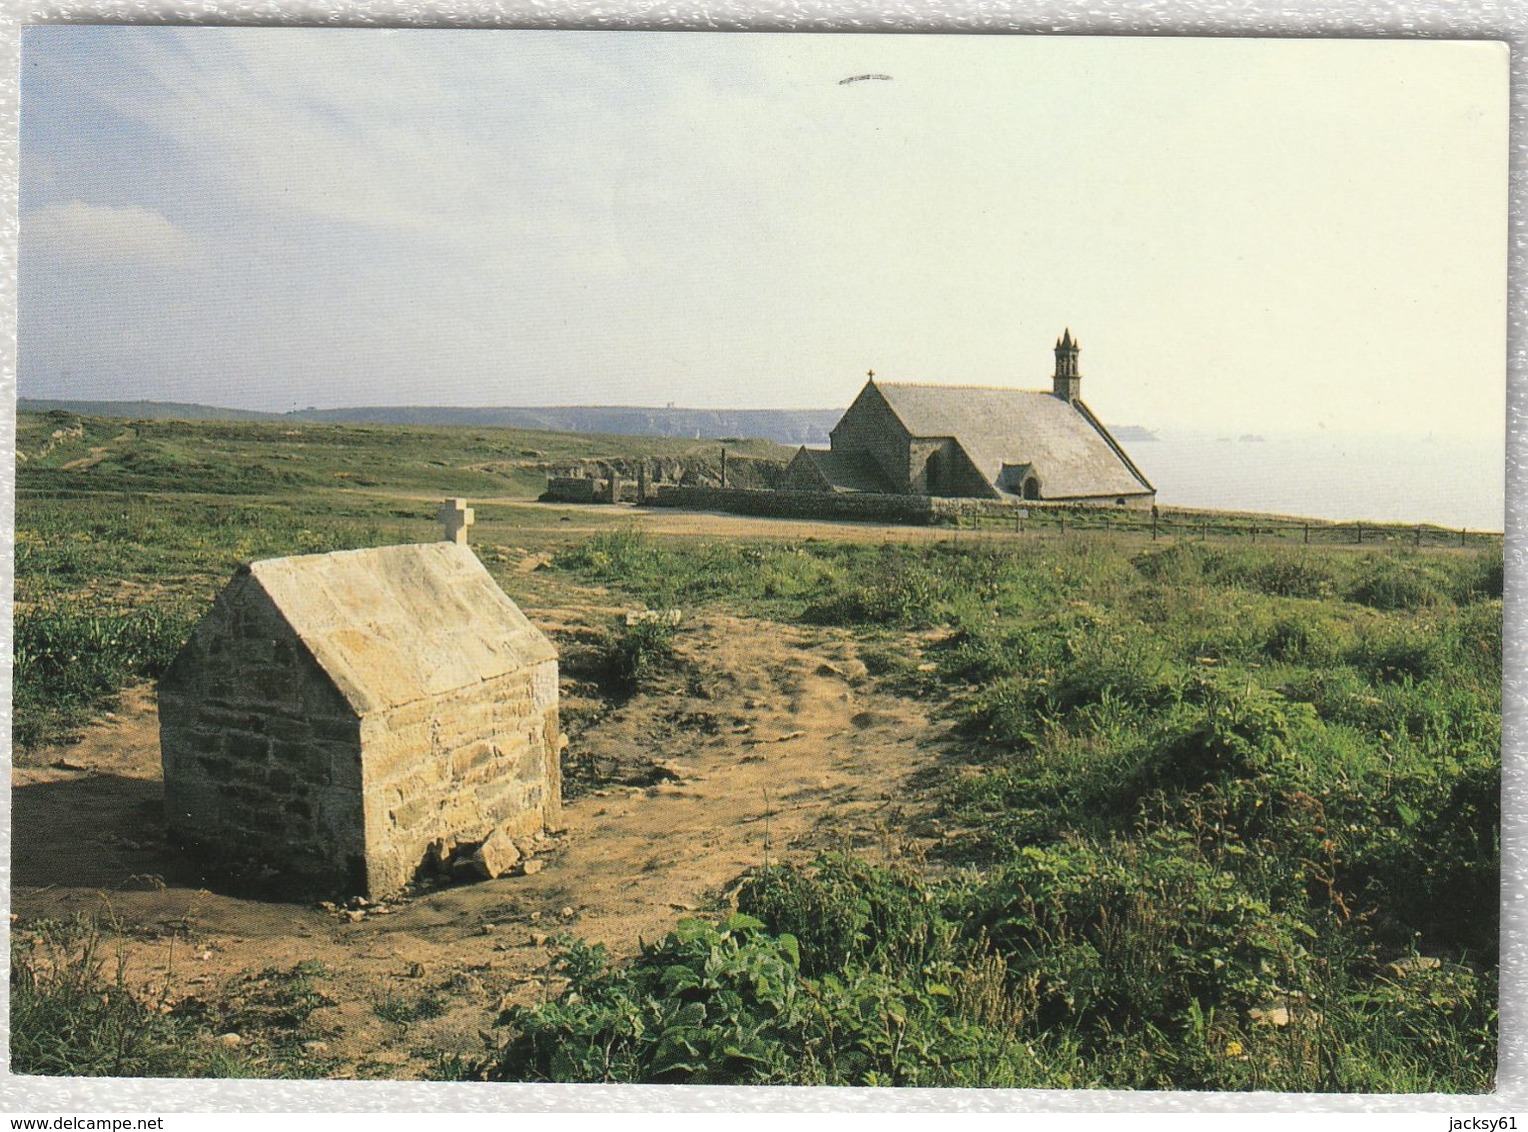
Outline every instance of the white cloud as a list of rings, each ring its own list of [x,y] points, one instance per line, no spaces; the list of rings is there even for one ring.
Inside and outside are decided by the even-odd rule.
[[[125,68],[99,95],[114,111],[174,142],[188,169],[213,181],[233,204],[414,237],[477,245],[571,227],[585,230],[588,210],[598,205],[610,174],[602,159],[620,126],[597,101],[617,80],[575,40],[544,41],[528,53],[504,53],[492,36],[459,33],[391,35],[334,31],[196,29],[168,35],[158,32],[123,43]]]
[[[128,267],[147,264],[177,267],[193,266],[201,258],[197,242],[155,210],[135,205],[116,207],[89,204],[78,199],[44,206],[23,215],[21,220],[22,256],[61,266],[95,265],[109,267]]]
[[[137,262],[94,300],[114,311],[145,296],[178,355],[127,366],[107,356],[108,339],[66,335],[68,350],[100,349],[103,374],[229,371],[291,378],[298,401],[598,401],[784,404],[846,404],[870,365],[892,378],[1045,385],[1051,341],[1064,324],[1082,335],[1093,406],[1106,416],[1160,425],[1212,420],[1234,431],[1341,421],[1500,433],[1506,78],[1463,44],[872,36],[755,36],[242,29],[43,29],[29,41],[59,98],[33,104],[26,187],[52,204],[24,216],[24,253]],[[75,279],[32,276],[22,300],[63,320],[85,319],[85,296]],[[42,49],[84,34],[92,49],[56,60]],[[354,372],[371,382],[365,394],[322,386]],[[839,84],[862,73],[889,73],[891,81]],[[163,270],[197,256],[194,273]]]

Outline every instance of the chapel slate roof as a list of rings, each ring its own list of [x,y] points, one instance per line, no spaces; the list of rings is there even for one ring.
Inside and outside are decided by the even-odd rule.
[[[801,449],[815,465],[836,492],[892,493],[896,490],[872,456],[864,452],[848,452],[805,448]]]
[[[555,648],[500,588],[467,545],[441,542],[384,547],[256,561],[246,569],[359,716],[476,684],[557,657]]]
[[[995,485],[1004,464],[1031,464],[1039,475],[1044,499],[1140,494],[1154,490],[1085,407],[1069,403],[1050,392],[1001,388],[887,383],[876,381],[875,386],[912,437],[953,437],[984,476]]]

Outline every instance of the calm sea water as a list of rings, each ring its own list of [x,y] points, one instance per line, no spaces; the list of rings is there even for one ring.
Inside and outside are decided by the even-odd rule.
[[[1260,440],[1164,428],[1154,442],[1135,440],[1124,444],[1134,460],[1156,487],[1161,505],[1244,510],[1336,520],[1423,522],[1481,530],[1504,529],[1505,459],[1501,444],[1446,438],[1416,438],[1330,434],[1267,434]]]

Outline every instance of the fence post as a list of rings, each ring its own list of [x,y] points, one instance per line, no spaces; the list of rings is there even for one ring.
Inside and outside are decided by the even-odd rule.
[[[1355,524],[1358,545],[1362,545],[1363,535],[1363,530],[1361,522]]]
[[[1415,534],[1415,546],[1419,548],[1421,546],[1422,536],[1422,527],[1420,524],[1416,527]]]
[[[1158,537],[1158,517],[1155,509],[1153,509],[1151,529],[1151,533],[1152,541],[1156,541]]]
[[[1201,525],[1201,537],[1202,541],[1207,541],[1208,535],[1208,520],[1202,520]]]
[[[1466,532],[1465,528],[1461,528],[1459,534],[1459,544],[1462,549],[1466,544]]]
[[[1303,543],[1307,546],[1309,543],[1309,523],[1302,524]]]
[[[1066,517],[1064,513],[1059,516],[1059,522],[1060,534],[1064,535],[1066,530]]]
[[[1251,540],[1254,545],[1257,542],[1258,528],[1254,523],[1251,527]]]

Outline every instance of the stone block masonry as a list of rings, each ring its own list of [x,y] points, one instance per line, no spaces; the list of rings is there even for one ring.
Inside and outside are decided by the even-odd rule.
[[[547,490],[539,497],[541,502],[582,503],[601,503],[640,502],[641,488],[637,481],[611,477],[602,478],[573,476],[565,477],[549,477]]]
[[[498,830],[510,837],[527,837],[559,823],[561,786],[555,661],[546,661],[530,671],[514,673],[367,719],[361,726],[361,746],[368,753],[363,768],[368,875],[372,888],[395,891],[414,877],[432,844],[482,843]]]
[[[435,844],[477,843],[495,834],[529,836],[561,820],[556,651],[495,584],[468,548],[454,542],[272,560],[243,568],[224,590],[160,682],[160,709],[167,817],[172,833],[215,873],[274,878],[282,893],[389,895],[409,883]]]

